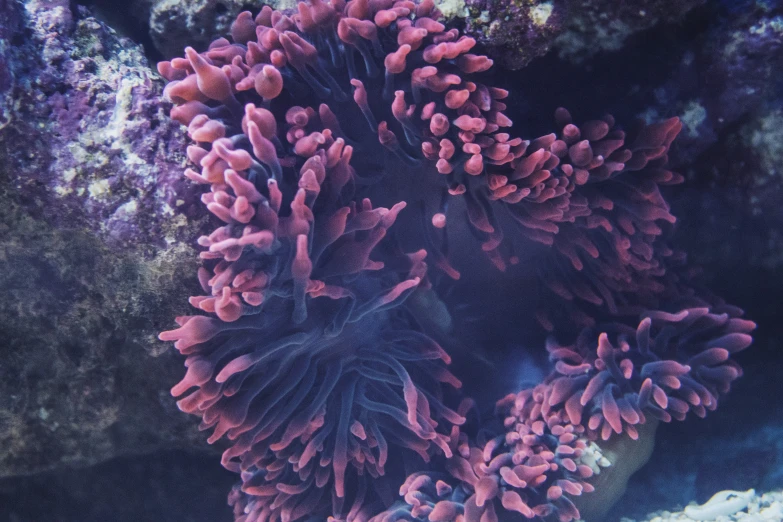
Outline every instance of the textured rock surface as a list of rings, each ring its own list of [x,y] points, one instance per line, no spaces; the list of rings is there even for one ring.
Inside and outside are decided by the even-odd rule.
[[[257,10],[260,2],[252,0],[131,0],[120,2],[113,0],[84,0],[103,18],[113,27],[121,28],[125,32],[134,33],[136,38],[145,44],[147,53],[166,59],[181,55],[185,46],[190,45],[199,49],[206,48],[211,41],[228,33],[232,22],[240,12],[247,10]],[[265,3],[279,9],[296,9],[297,0],[272,0]]]
[[[489,55],[506,68],[514,70],[524,67],[533,59],[542,56],[553,47],[560,58],[579,63],[603,51],[617,51],[622,49],[628,38],[659,24],[669,24],[681,21],[694,7],[704,4],[704,0],[638,0],[631,2],[618,2],[611,0],[539,0],[504,2],[489,0],[468,0],[458,2],[449,0],[443,14],[448,18],[456,17],[465,19],[466,33],[485,46]]]
[[[616,51],[622,48],[627,39],[634,34],[647,29],[660,22],[667,23],[678,21],[693,8],[704,3],[704,0],[638,0],[631,2],[617,2],[613,0],[568,0],[568,12],[563,33],[555,40],[554,44],[560,57],[575,61],[580,61],[601,51]]]
[[[681,202],[683,209],[697,201],[703,212],[696,213],[683,227],[679,239],[685,244],[698,244],[691,254],[692,260],[701,265],[716,265],[732,270],[769,271],[771,281],[775,279],[772,272],[783,264],[783,212],[779,204],[783,187],[783,150],[782,146],[783,102],[780,97],[783,82],[777,72],[783,65],[783,7],[773,9],[765,2],[748,2],[744,9],[730,13],[731,20],[707,31],[703,38],[683,55],[679,66],[670,79],[656,90],[656,101],[643,116],[652,117],[674,110],[681,115],[686,126],[674,160],[689,167],[684,172],[690,180]],[[743,230],[735,242],[726,242],[722,232],[728,229]],[[722,274],[708,274],[713,283],[721,284]]]
[[[774,111],[774,106],[765,105],[775,101],[780,94],[781,81],[777,72],[783,64],[783,15],[779,5],[776,10],[761,2],[746,2],[746,6],[736,12],[709,6],[696,12],[692,24],[704,26],[707,17],[716,17],[680,55],[677,64],[669,71],[667,79],[655,88],[653,102],[643,117],[654,120],[673,111],[683,119],[684,131],[679,142],[678,150],[683,159],[696,157],[740,124],[747,124],[749,119],[765,117]],[[768,120],[767,129],[772,128]]]
[[[5,15],[17,25],[5,27],[12,45],[6,50],[1,85],[5,90],[0,137],[0,255],[4,268],[0,276],[4,297],[0,303],[0,335],[3,340],[0,393],[0,476],[25,475],[69,465],[88,466],[119,455],[168,447],[188,447],[200,440],[190,421],[179,415],[166,390],[179,372],[179,363],[166,357],[150,357],[163,348],[154,337],[182,307],[168,297],[190,283],[195,251],[182,238],[192,238],[199,225],[198,216],[191,213],[188,191],[180,186],[183,143],[178,127],[164,116],[164,107],[156,100],[162,86],[137,47],[80,10],[72,12],[67,1],[4,4]]]
[[[665,510],[654,513],[640,520],[647,522],[698,522],[706,520],[719,520],[723,522],[745,521],[750,522],[777,522],[783,518],[783,494],[780,490],[763,493],[758,493],[751,489],[747,491],[738,491],[726,490],[719,492],[708,502],[702,505],[691,503],[681,511],[671,511]],[[624,518],[620,522],[634,522],[634,519]]]
[[[210,41],[227,33],[232,22],[240,12],[246,9],[248,2],[243,0],[189,0],[185,1],[173,0],[147,0],[149,7],[149,25],[150,35],[157,49],[166,57],[179,56],[186,45],[194,45],[199,48],[206,47]]]
[[[498,63],[508,69],[515,70],[525,67],[532,59],[542,56],[554,46],[561,57],[579,62],[602,51],[615,51],[621,49],[629,37],[661,23],[678,22],[696,6],[704,4],[704,0],[639,0],[619,3],[612,0],[529,0],[508,2],[492,0],[434,0],[446,20],[464,23],[465,33],[475,38]],[[148,46],[147,52],[165,59],[180,55],[187,44],[199,49],[205,48],[211,41],[228,33],[232,21],[240,11],[257,9],[257,2],[245,0],[130,0],[119,5],[111,0],[83,0],[95,8],[110,24],[127,32],[135,32],[137,38]],[[279,10],[296,10],[297,0],[266,0],[265,4]]]
[[[500,66],[513,70],[522,68],[535,58],[543,55],[549,50],[555,37],[562,31],[563,21],[567,18],[565,1],[500,2],[484,0],[467,0],[463,11],[459,14],[465,16],[466,33],[485,46],[490,56],[499,61]]]
[[[65,469],[31,476],[0,480],[0,519],[4,522],[28,522],[50,520],[61,522],[144,522],[150,521],[195,522],[231,522],[233,517],[225,502],[225,492],[235,480],[234,475],[224,470],[213,455],[195,455],[177,451],[120,458],[86,469]]]

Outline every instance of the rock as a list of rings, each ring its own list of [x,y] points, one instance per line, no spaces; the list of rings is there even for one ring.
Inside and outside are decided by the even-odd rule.
[[[768,279],[767,285],[780,286],[779,278],[771,277],[783,264],[783,211],[780,207],[783,182],[781,165],[783,161],[783,101],[780,97],[782,85],[777,73],[783,65],[783,13],[759,2],[750,3],[738,12],[725,13],[682,57],[680,65],[666,82],[655,91],[656,101],[643,115],[653,119],[674,111],[682,116],[685,128],[673,153],[673,162],[681,166],[689,181],[673,205],[680,214],[695,206],[704,210],[697,213],[689,212],[677,235],[677,241],[688,246],[692,262],[705,267],[706,282],[713,286],[735,285],[734,293],[742,291],[741,286],[749,287],[751,274]],[[727,280],[724,274],[734,270],[743,270],[749,274],[748,278]],[[732,231],[732,241],[726,241],[726,231]]]
[[[534,0],[527,2],[500,2],[488,0],[466,0],[462,2],[446,0],[439,6],[448,20],[454,17],[464,18],[466,34],[473,37],[486,48],[487,53],[505,68],[513,70],[524,68],[532,59],[543,56],[553,47],[561,59],[581,63],[600,52],[621,50],[628,38],[661,23],[678,22],[695,7],[703,4],[705,0],[639,0],[632,2],[622,2],[599,0]]]
[[[0,477],[31,474],[60,467],[92,465],[117,456],[168,448],[205,447],[191,420],[179,414],[166,389],[178,381],[182,362],[155,339],[158,331],[171,326],[171,317],[184,312],[182,296],[192,284],[197,258],[192,242],[203,222],[195,192],[182,180],[184,135],[159,98],[163,83],[150,69],[139,47],[90,16],[83,8],[72,11],[68,0],[2,3],[0,17],[13,23],[2,27],[7,45],[0,66],[1,113],[0,150],[3,166],[0,176],[0,257],[5,268],[0,275],[4,296],[0,304],[0,330],[4,343],[0,381]]]
[[[630,2],[617,2],[613,0],[568,0],[566,20],[563,32],[555,40],[554,45],[560,57],[577,62],[603,51],[616,51],[622,48],[630,36],[650,28],[661,22],[669,23],[681,20],[691,9],[704,3],[704,0],[637,0]]]
[[[524,67],[534,58],[544,55],[550,48],[555,37],[561,32],[566,10],[563,1],[501,2],[486,0],[466,0],[464,9],[460,14],[465,17],[465,33],[475,38],[479,44],[483,44],[492,58],[499,61],[499,65],[507,69],[516,70]],[[448,16],[448,9],[444,14]]]

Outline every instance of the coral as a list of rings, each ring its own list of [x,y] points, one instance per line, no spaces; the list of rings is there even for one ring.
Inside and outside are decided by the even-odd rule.
[[[676,313],[648,312],[636,329],[617,324],[585,329],[573,346],[563,347],[551,341],[547,347],[556,370],[537,387],[509,395],[496,404],[506,430],[483,444],[471,445],[463,438],[445,466],[450,475],[419,473],[410,476],[399,492],[406,501],[377,516],[378,522],[408,519],[452,521],[464,515],[465,520],[496,520],[499,507],[533,518],[556,514],[559,520],[567,522],[581,517],[571,498],[594,491],[590,478],[602,472],[598,463],[609,464],[591,440],[605,441],[624,433],[633,440],[639,437],[638,427],[647,423],[646,415],[662,421],[683,420],[690,410],[702,417],[717,406],[718,396],[728,391],[731,382],[742,373],[729,356],[749,346],[754,323],[739,318],[737,309],[718,305],[711,308],[687,308]]]
[[[457,520],[464,515],[465,520],[497,520],[499,510],[516,511],[526,518],[547,517],[555,512],[560,520],[567,521],[579,518],[579,513],[569,496],[576,496],[593,491],[593,487],[585,480],[594,474],[594,462],[602,460],[584,435],[584,426],[571,424],[564,413],[543,416],[540,389],[523,391],[518,396],[510,396],[498,403],[499,413],[506,416],[504,424],[509,430],[507,434],[501,434],[482,445],[470,446],[464,440],[457,455],[445,464],[450,477],[423,473],[411,475],[400,490],[408,506],[397,506],[378,516],[377,521],[409,519],[448,521]]]
[[[195,385],[200,388],[179,402],[180,409],[203,417],[202,429],[214,428],[210,443],[225,435],[236,442],[223,455],[223,466],[243,474],[242,492],[252,495],[245,508],[252,520],[270,515],[296,519],[311,511],[354,518],[373,504],[366,480],[387,474],[388,446],[399,446],[426,460],[435,447],[449,456],[449,425],[465,421],[441,402],[438,383],[461,384],[435,361],[450,361],[438,344],[408,327],[411,321],[393,310],[422,282],[426,274],[425,253],[388,252],[383,262],[370,257],[406,203],[399,202],[390,209],[373,207],[369,199],[352,202],[355,178],[350,162],[353,152],[326,104],[317,111],[294,106],[285,111],[280,126],[273,111],[248,103],[241,111],[227,76],[209,61],[225,60],[242,73],[239,46],[218,42],[203,56],[187,48],[187,67],[195,73],[167,87],[168,96],[183,103],[172,111],[172,116],[189,124],[189,136],[201,145],[188,148],[189,159],[203,168],[185,172],[190,179],[213,187],[201,200],[225,224],[198,242],[209,250],[200,256],[210,264],[198,274],[206,296],[191,297],[192,305],[217,317],[193,316],[179,318],[180,328],[160,335],[162,340],[176,340],[176,348],[188,356],[186,377],[171,392],[179,396]],[[240,81],[268,100],[281,94],[283,77],[274,66],[261,63]],[[287,58],[308,79],[302,45],[309,45],[294,33],[268,28],[267,34],[288,51]],[[255,22],[243,14],[232,29],[236,41],[255,31]],[[223,102],[223,108],[209,108],[198,99]],[[179,73],[166,63],[160,70],[171,77]],[[249,52],[266,55],[262,47],[249,45]],[[273,19],[270,11],[264,10],[259,17]]]
[[[190,304],[217,317],[194,316],[179,318],[180,328],[160,335],[162,340],[176,340],[176,348],[187,357],[188,373],[171,392],[178,396],[196,385],[200,389],[178,402],[181,410],[203,416],[202,429],[215,428],[210,443],[225,435],[236,442],[223,454],[223,466],[243,474],[243,491],[263,499],[249,501],[249,510],[256,518],[270,513],[295,520],[311,509],[317,512],[332,485],[336,500],[331,509],[335,516],[343,515],[342,500],[358,488],[349,518],[365,508],[366,478],[384,475],[390,445],[400,445],[428,460],[432,445],[449,454],[444,422],[459,424],[465,420],[442,404],[437,386],[426,386],[431,381],[461,385],[451,374],[431,361],[450,361],[444,351],[428,337],[407,328],[404,320],[380,312],[399,305],[421,282],[426,269],[423,252],[397,256],[398,266],[369,259],[404,205],[374,209],[369,200],[345,205],[352,149],[340,138],[333,140],[326,129],[316,140],[312,133],[293,143],[289,152],[307,159],[286,155],[284,168],[270,140],[278,140],[273,113],[248,104],[237,135],[221,139],[225,128],[211,135],[205,117],[193,118],[189,135],[209,148],[191,147],[188,155],[203,167],[201,173],[187,171],[190,178],[213,186],[202,198],[208,209],[226,224],[198,242],[209,249],[201,257],[212,262],[210,271],[202,268],[198,276],[207,295],[192,297]],[[316,125],[316,115],[292,109],[282,133],[295,137],[307,124]],[[245,150],[231,148],[244,140],[252,144],[255,160]],[[200,57],[189,49],[190,61],[198,71]],[[270,170],[257,168],[259,158]]]
[[[356,103],[378,141],[417,174],[384,175],[384,194],[371,193],[381,199],[402,190],[404,182],[422,185],[409,203],[429,226],[420,233],[436,266],[455,278],[460,276],[448,259],[447,236],[443,231],[452,220],[448,215],[450,196],[460,196],[466,208],[456,211],[458,221],[466,219],[473,235],[481,240],[481,247],[499,269],[518,261],[513,241],[504,241],[505,228],[534,242],[553,246],[564,258],[553,263],[569,264],[589,282],[564,289],[561,281],[552,281],[550,287],[566,299],[578,298],[616,311],[613,293],[660,285],[649,282],[643,273],[660,276],[664,270],[653,254],[672,255],[665,247],[653,248],[654,241],[662,234],[661,221],[674,223],[657,185],[678,183],[682,178],[665,169],[668,147],[681,127],[676,118],[645,128],[625,147],[626,133],[615,128],[612,117],[586,122],[582,129],[572,124],[570,114],[561,108],[555,116],[561,131],[527,142],[498,131],[512,124],[503,114],[505,91],[481,85],[476,75],[492,66],[491,60],[468,53],[475,42],[427,18],[418,17],[415,28],[406,17],[396,22],[406,29],[395,41],[379,34],[399,15],[392,10],[377,13],[381,25],[364,25],[364,36],[346,16],[337,23],[333,9],[323,7],[322,26],[298,22],[305,34],[335,31],[352,55],[346,64]],[[248,13],[238,18],[232,32],[239,45],[217,40],[205,57],[230,69],[231,78],[220,87],[224,92],[213,95],[235,112],[240,105],[235,97],[256,94],[284,105],[278,97],[284,77],[294,90],[341,103],[348,97],[336,77],[318,61],[325,60],[338,72],[342,57],[330,51],[330,44],[316,48],[296,34],[291,18],[278,17],[272,29],[260,31],[259,43],[249,42],[245,52],[243,46],[257,26]],[[166,93],[181,105],[173,115],[185,124],[204,111],[196,83],[206,81],[206,72],[184,76],[191,69],[187,61],[163,62],[161,72],[172,81]],[[319,107],[330,135],[342,136],[341,124],[328,106]],[[386,74],[383,83],[373,80],[379,73],[370,56],[389,44],[385,60]],[[352,62],[361,55],[368,80],[357,79],[362,74]],[[405,65],[422,60],[432,65],[411,69]],[[271,24],[272,10],[260,14]],[[370,88],[380,90],[380,96],[367,96]],[[597,260],[601,244],[606,255]],[[627,201],[618,206],[609,198]],[[295,70],[304,83],[291,76]],[[362,143],[362,149],[379,145]],[[405,100],[410,90],[413,104]],[[443,175],[433,179],[433,170]],[[221,78],[213,68],[212,77]]]
[[[594,330],[586,328],[573,346],[548,345],[547,349],[555,365],[543,414],[551,407],[562,405],[572,423],[587,426],[589,438],[607,440],[613,432],[619,434],[624,431],[632,438],[636,438],[635,425],[645,421],[644,411],[662,421],[683,420],[690,410],[701,417],[716,408],[719,395],[727,392],[732,381],[742,375],[739,366],[729,359],[730,355],[746,348],[751,342],[750,332],[755,328],[755,323],[739,318],[741,312],[731,307],[718,305],[711,307],[687,308],[674,313],[658,311],[647,312],[636,329],[621,325],[600,326],[596,344]]]
[[[505,114],[507,91],[481,83],[493,60],[470,53],[477,41],[443,25],[432,1],[354,0],[347,2],[314,0],[290,17],[265,5],[257,15],[242,11],[231,26],[231,39],[215,39],[203,53],[186,47],[185,57],[159,63],[174,120],[188,126],[188,159],[200,169],[186,169],[186,178],[211,188],[201,199],[221,226],[199,239],[205,266],[198,271],[203,294],[189,300],[203,314],[177,318],[179,328],[160,334],[186,356],[186,377],[171,390],[176,397],[197,388],[177,403],[183,411],[198,415],[214,443],[225,435],[232,442],[221,463],[242,477],[229,499],[238,521],[295,520],[311,515],[351,520],[415,518],[493,520],[501,507],[530,518],[555,516],[564,522],[580,518],[572,498],[589,491],[601,449],[590,442],[624,434],[635,440],[647,415],[663,421],[682,420],[689,410],[703,417],[742,372],[728,356],[747,347],[754,324],[732,307],[697,299],[680,275],[681,256],[665,244],[674,219],[659,187],[680,183],[683,177],[667,169],[669,148],[683,125],[676,117],[625,133],[610,116],[576,125],[565,108],[555,111],[556,132],[528,141],[501,131],[513,125]],[[548,344],[555,371],[536,387],[513,394],[497,404],[506,430],[474,443],[463,428],[469,400],[450,410],[449,390],[461,384],[445,367],[451,359],[405,305],[405,298],[443,278],[461,279],[448,239],[468,232],[475,239],[460,246],[483,252],[497,270],[521,263],[519,253],[537,250],[539,277],[552,293],[537,303],[540,326],[563,336],[574,327],[584,328],[572,345]],[[401,491],[406,501],[382,512],[393,500],[388,488],[412,470]],[[448,473],[424,471],[431,458]],[[628,317],[642,313],[638,328],[624,324]],[[675,312],[656,311],[665,306],[683,305]],[[441,272],[428,271],[427,259]]]
[[[607,308],[612,314],[634,315],[645,307],[656,307],[659,296],[677,294],[674,272],[666,268],[678,263],[681,255],[671,250],[662,239],[667,225],[676,222],[660,192],[659,186],[682,183],[683,177],[667,169],[669,147],[682,126],[676,118],[641,128],[625,149],[626,133],[615,128],[612,116],[587,122],[580,127],[573,124],[567,111],[559,109],[555,115],[561,133],[538,138],[546,145],[517,166],[515,172],[531,169],[531,162],[538,161],[531,170],[556,177],[561,193],[543,214],[546,219],[540,219],[542,210],[530,204],[512,210],[523,227],[520,231],[535,241],[551,245],[559,255],[546,264],[542,277],[549,289],[566,301],[577,301]],[[568,314],[583,327],[593,323],[581,310],[568,309]],[[541,310],[539,319],[548,331],[555,327],[550,311]]]

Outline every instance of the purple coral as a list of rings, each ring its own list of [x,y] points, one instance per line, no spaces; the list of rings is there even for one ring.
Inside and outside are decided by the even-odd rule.
[[[537,386],[503,398],[497,404],[505,430],[482,444],[469,445],[464,436],[445,466],[447,473],[420,473],[411,475],[399,491],[404,501],[375,518],[379,522],[402,520],[460,521],[497,520],[500,508],[517,512],[526,518],[546,517],[555,514],[560,522],[578,519],[580,513],[570,498],[595,491],[588,480],[595,472],[596,453],[589,442],[625,433],[633,439],[638,438],[638,426],[645,423],[647,415],[663,421],[682,420],[690,410],[701,417],[718,406],[718,397],[728,391],[732,382],[741,375],[740,367],[728,357],[748,347],[755,324],[740,318],[738,309],[724,305],[686,308],[675,313],[657,311],[647,312],[636,329],[618,323],[585,329],[571,347],[550,342],[547,347],[556,370]]]
[[[585,425],[591,438],[607,439],[614,433],[619,434],[625,431],[632,439],[637,437],[635,425],[645,422],[645,412],[663,421],[683,420],[689,411],[701,417],[717,407],[719,395],[727,393],[732,382],[741,375],[741,369],[729,356],[746,348],[752,340],[749,334],[756,326],[753,322],[740,318],[741,311],[727,305],[703,306],[682,309],[674,313],[659,311],[646,312],[636,329],[619,323],[586,330],[581,334],[574,345],[565,347],[553,344],[547,347],[555,366],[555,372],[548,383],[550,390],[542,410],[544,414],[551,408],[563,407],[571,423]]]
[[[232,26],[232,40],[218,39],[203,54],[187,47],[186,57],[159,64],[175,120],[187,125],[190,139],[188,179],[211,187],[201,199],[221,225],[199,241],[205,265],[198,274],[205,295],[191,297],[191,304],[206,314],[178,318],[180,328],[160,334],[186,356],[187,374],[171,391],[176,397],[197,388],[178,402],[182,410],[200,416],[212,443],[225,435],[234,444],[224,452],[222,465],[241,474],[242,483],[229,497],[238,521],[296,520],[310,515],[367,521],[372,515],[450,520],[464,513],[468,520],[497,517],[495,503],[529,517],[556,515],[565,522],[580,516],[570,497],[589,490],[591,469],[578,462],[590,439],[634,430],[646,412],[663,419],[683,417],[688,408],[702,415],[740,372],[727,355],[748,345],[751,325],[731,309],[690,308],[676,315],[652,311],[636,330],[612,323],[598,337],[588,328],[572,347],[551,347],[556,372],[539,386],[513,396],[505,427],[511,429],[477,449],[458,431],[466,412],[449,408],[443,391],[461,384],[445,367],[450,358],[403,305],[407,297],[439,276],[428,274],[427,259],[452,279],[460,279],[448,252],[446,231],[456,216],[497,269],[520,262],[518,250],[541,244],[551,255],[540,276],[559,299],[576,302],[567,319],[584,327],[595,323],[587,304],[619,319],[674,290],[665,275],[672,253],[660,239],[674,219],[658,188],[682,180],[666,168],[668,149],[682,126],[677,118],[642,128],[629,141],[610,116],[576,126],[563,108],[555,114],[559,132],[528,141],[500,131],[512,125],[502,101],[509,93],[480,82],[493,61],[470,52],[476,41],[442,25],[432,1],[353,0],[349,2],[312,0],[291,17],[264,7],[256,17],[243,12]],[[405,484],[407,506],[383,513],[393,500],[387,487],[413,468],[420,473],[433,454],[444,460],[450,479],[439,482],[414,473]],[[548,331],[563,323],[550,313],[562,302],[545,300],[538,315]],[[392,158],[378,166],[373,157]]]
[[[199,116],[192,119],[188,133],[199,144],[189,148],[189,159],[202,166],[200,173],[189,169],[187,177],[213,187],[201,199],[223,225],[199,240],[207,267],[198,272],[205,295],[191,297],[191,305],[216,317],[202,315],[179,318],[180,329],[162,333],[160,339],[176,341],[175,346],[186,358],[187,374],[171,393],[177,396],[199,387],[178,403],[182,410],[202,417],[201,429],[213,429],[210,443],[226,435],[234,444],[223,454],[223,466],[242,474],[244,492],[253,496],[248,505],[255,512],[295,519],[310,510],[321,511],[326,503],[335,516],[350,514],[351,518],[368,505],[366,480],[384,475],[390,446],[403,446],[426,461],[437,446],[449,456],[447,425],[465,420],[442,404],[439,382],[461,385],[440,363],[450,359],[435,341],[406,327],[409,321],[383,311],[397,306],[421,283],[426,271],[423,252],[400,254],[385,263],[369,258],[404,205],[374,209],[367,198],[357,205],[345,196],[351,177],[351,148],[324,129],[316,140],[311,133],[294,142],[282,163],[272,141],[282,146],[270,111],[249,105],[235,127]],[[321,125],[315,113],[290,111],[282,134],[295,135],[307,125]],[[198,67],[200,58],[189,50],[192,62]],[[236,145],[248,142],[254,154]],[[232,128],[237,134],[225,137]]]

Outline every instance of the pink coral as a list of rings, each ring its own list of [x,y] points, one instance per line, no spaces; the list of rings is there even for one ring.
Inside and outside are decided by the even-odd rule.
[[[171,80],[166,94],[180,105],[171,114],[187,125],[198,114],[207,129],[220,129],[221,112],[202,103],[211,99],[223,105],[223,114],[240,112],[239,98],[261,96],[278,118],[290,110],[311,111],[297,107],[304,99],[330,99],[338,105],[321,105],[316,111],[327,134],[373,150],[380,144],[415,173],[389,173],[384,177],[385,189],[378,197],[418,184],[410,202],[430,228],[419,232],[434,264],[456,279],[459,275],[449,260],[445,229],[449,224],[449,197],[459,195],[465,206],[460,213],[492,262],[500,268],[519,261],[515,250],[528,248],[518,237],[553,246],[564,259],[554,262],[582,272],[574,285],[564,284],[565,276],[552,272],[542,275],[551,289],[561,297],[605,305],[616,312],[616,293],[656,290],[654,279],[664,271],[652,244],[662,232],[660,222],[674,222],[657,186],[678,183],[683,178],[665,169],[667,149],[682,126],[676,119],[641,129],[629,147],[610,116],[576,127],[567,111],[560,109],[555,116],[561,132],[526,141],[502,131],[513,123],[504,113],[506,91],[482,84],[480,74],[492,66],[492,60],[470,53],[476,42],[436,22],[439,14],[430,2],[354,0],[350,2],[299,4],[299,13],[291,18],[265,7],[255,19],[248,13],[241,14],[231,31],[235,44],[220,39],[202,56],[188,49],[188,59],[162,63],[159,70]],[[376,141],[355,138],[355,129],[343,130],[352,121],[364,120]],[[300,149],[311,148],[322,136],[305,128],[295,138]],[[378,62],[382,56],[385,75],[381,83]],[[544,312],[542,323],[553,329],[552,321]],[[345,103],[352,88],[354,104]]]
[[[224,453],[223,465],[242,474],[244,492],[252,495],[253,513],[296,519],[304,512],[330,510],[331,514],[352,518],[373,501],[371,492],[364,495],[366,479],[386,474],[389,445],[400,445],[426,461],[436,447],[448,454],[448,425],[464,419],[441,403],[439,382],[461,385],[440,363],[450,359],[435,341],[406,327],[411,321],[387,309],[400,305],[426,276],[425,252],[387,254],[385,262],[370,258],[405,204],[401,201],[390,209],[373,207],[369,199],[351,201],[355,173],[350,165],[352,147],[329,130],[329,110],[322,107],[321,113],[299,107],[289,109],[281,126],[271,111],[249,103],[230,120],[236,107],[226,75],[190,48],[188,62],[197,89],[179,94],[219,101],[226,104],[214,109],[199,107],[201,114],[182,116],[195,105],[184,104],[171,111],[189,122],[188,133],[197,144],[188,149],[188,158],[201,168],[185,172],[190,179],[212,187],[201,199],[222,226],[199,240],[207,267],[198,270],[205,295],[191,297],[191,305],[209,314],[179,318],[180,328],[160,334],[186,356],[187,374],[171,392],[178,396],[199,387],[179,402],[181,410],[202,416],[202,429],[214,428],[210,443],[226,435],[234,444]],[[226,119],[208,117],[226,110]]]
[[[202,166],[202,172],[188,171],[189,178],[213,186],[201,199],[224,224],[198,242],[208,250],[201,255],[212,269],[201,268],[198,275],[206,295],[191,297],[191,305],[217,317],[202,315],[179,318],[180,329],[162,333],[162,340],[173,340],[177,349],[187,356],[188,373],[172,391],[175,396],[199,387],[178,403],[182,410],[202,416],[202,429],[214,428],[210,443],[225,435],[235,443],[223,455],[223,465],[243,474],[243,490],[262,499],[259,510],[289,519],[301,502],[316,510],[331,497],[321,488],[332,483],[336,500],[331,508],[340,516],[348,482],[355,491],[356,482],[383,475],[390,443],[400,445],[428,460],[432,444],[447,452],[447,431],[434,429],[444,423],[461,423],[463,419],[441,403],[438,382],[461,384],[437,362],[450,360],[442,349],[426,336],[404,328],[405,318],[384,315],[382,311],[398,305],[421,282],[426,269],[423,252],[398,256],[397,265],[370,260],[371,253],[404,204],[391,209],[373,208],[369,201],[342,206],[342,193],[350,176],[347,151],[340,139],[318,144],[297,171],[277,163],[277,155],[264,157],[281,174],[261,177],[263,171],[253,170],[254,159],[243,149],[233,149],[231,138],[199,137],[205,126],[190,125],[190,135],[202,144],[191,148],[188,155]],[[251,143],[264,140],[254,119],[265,110],[249,106],[243,122]],[[363,494],[353,499],[352,514],[363,507]]]
[[[498,412],[505,415],[504,426],[508,431],[474,446],[462,435],[454,451],[455,455],[445,463],[445,472],[422,472],[410,475],[399,491],[404,500],[374,518],[372,522],[392,522],[400,520],[425,520],[441,522],[463,521],[468,522],[495,521],[506,511],[519,513],[526,519],[547,519],[552,515],[562,522],[568,522],[579,518],[579,511],[570,498],[595,490],[587,480],[594,475],[593,468],[580,460],[588,453],[589,442],[583,425],[571,423],[564,411],[543,412],[546,384],[511,395],[498,402]]]
[[[590,305],[604,307],[612,314],[638,314],[641,309],[635,304],[662,294],[667,288],[666,269],[677,256],[662,240],[666,225],[676,222],[660,192],[659,186],[682,183],[682,176],[666,168],[668,148],[683,125],[675,118],[640,129],[627,146],[625,132],[613,128],[614,121],[609,115],[602,120],[589,121],[579,127],[573,124],[567,111],[560,108],[555,116],[561,131],[549,149],[560,158],[560,169],[567,174],[571,172],[576,186],[570,194],[568,208],[563,218],[555,226],[542,224],[536,227],[538,241],[552,244],[564,259],[556,262],[561,268],[544,272],[543,279],[550,290],[567,301],[577,300]],[[541,318],[547,329],[552,330],[551,320],[542,314]]]
[[[212,443],[225,435],[231,442],[221,461],[243,479],[228,497],[238,521],[295,520],[311,516],[347,519],[495,520],[500,509],[516,511],[529,518],[555,515],[564,522],[580,516],[569,497],[590,491],[591,469],[579,460],[589,441],[624,432],[632,436],[647,414],[666,420],[713,409],[740,370],[727,356],[747,346],[752,325],[729,307],[694,304],[677,313],[648,312],[636,330],[621,323],[624,318],[691,290],[682,288],[670,266],[681,258],[664,244],[665,231],[674,221],[659,187],[683,181],[666,167],[669,147],[682,126],[676,118],[642,128],[628,138],[610,116],[576,126],[565,108],[555,113],[558,132],[529,141],[510,136],[504,101],[508,93],[480,81],[493,61],[471,52],[476,42],[443,25],[432,1],[382,0],[312,0],[291,17],[265,6],[256,16],[243,12],[231,27],[231,40],[217,39],[203,54],[187,47],[185,57],[159,63],[175,120],[187,125],[190,138],[188,178],[211,189],[201,199],[221,226],[197,242],[204,248],[199,278],[204,293],[189,300],[203,314],[178,318],[180,328],[160,334],[186,356],[187,375],[172,390],[182,410],[200,416]],[[545,251],[537,274],[556,299],[542,298],[537,316],[544,329],[558,331],[562,325],[587,327],[572,346],[548,345],[556,370],[541,384],[500,401],[506,431],[473,446],[459,428],[467,411],[449,409],[448,391],[461,383],[445,367],[451,360],[404,304],[407,297],[435,281],[426,260],[453,279],[461,278],[449,255],[447,239],[467,231],[498,270],[520,262],[519,250]],[[394,506],[390,489],[414,469],[401,489],[405,502]],[[618,321],[596,328],[596,318],[609,315]],[[433,455],[442,473],[423,471]]]
[[[404,501],[374,518],[378,522],[402,520],[459,521],[497,520],[499,508],[520,513],[525,518],[556,516],[562,522],[578,519],[580,513],[570,498],[595,490],[588,480],[594,473],[594,457],[584,460],[591,440],[606,440],[623,432],[636,440],[639,425],[645,423],[647,414],[662,421],[683,420],[690,410],[701,417],[717,407],[719,395],[728,392],[731,382],[741,375],[741,370],[729,357],[749,346],[755,323],[740,318],[738,309],[724,305],[686,308],[676,313],[649,311],[635,329],[617,323],[584,330],[573,346],[561,346],[551,341],[547,347],[556,370],[539,385],[502,398],[496,405],[506,431],[474,446],[463,436],[445,467],[448,473],[419,473],[411,475],[399,491]]]
[[[717,407],[719,395],[728,392],[731,383],[741,375],[741,369],[729,356],[748,347],[752,340],[749,334],[755,327],[754,323],[739,317],[741,311],[726,305],[709,307],[702,304],[672,313],[657,311],[646,312],[636,329],[620,324],[603,325],[598,336],[595,329],[586,329],[572,347],[550,344],[547,348],[555,365],[555,372],[548,380],[546,398],[541,410],[544,414],[551,408],[563,408],[571,422],[586,425],[590,437],[606,440],[614,433],[625,432],[633,438],[637,437],[635,425],[645,422],[645,413],[664,421],[683,420],[689,411],[702,417]]]

